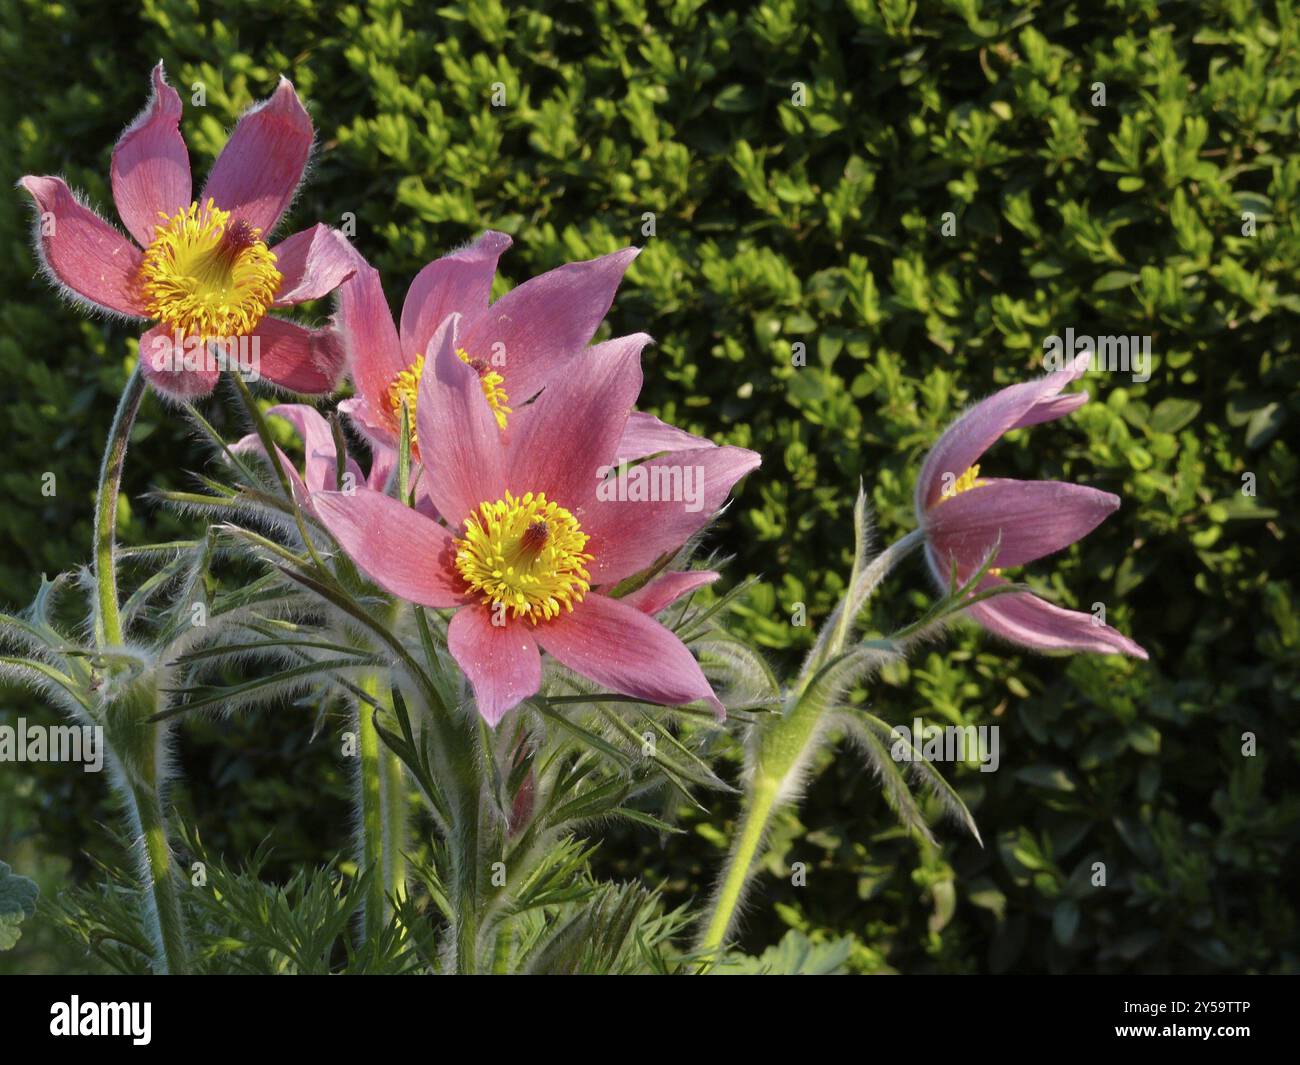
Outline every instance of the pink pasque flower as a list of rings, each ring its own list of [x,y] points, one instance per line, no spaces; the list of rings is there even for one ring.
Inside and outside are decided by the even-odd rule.
[[[313,144],[313,126],[291,83],[283,78],[274,94],[244,114],[214,165],[201,194],[194,201],[188,151],[179,130],[181,99],[166,81],[161,61],[152,73],[153,92],[143,111],[121,136],[112,155],[111,181],[117,212],[135,244],[82,202],[60,177],[27,175],[19,182],[36,201],[35,245],[47,276],[71,298],[89,307],[134,319],[151,319],[158,323],[140,338],[142,369],[155,390],[181,401],[210,393],[220,370],[209,348],[222,350],[229,364],[252,368],[271,382],[297,393],[325,393],[335,386],[343,367],[343,349],[332,329],[311,330],[266,312],[322,297],[336,288],[353,269],[350,248],[338,232],[322,224],[295,234],[268,249],[266,239],[292,201]]]
[[[998,571],[1024,565],[1063,549],[1085,536],[1121,504],[1117,496],[1080,485],[1048,481],[1022,481],[981,477],[977,462],[987,449],[1010,430],[1055,420],[1083,406],[1089,398],[1086,392],[1062,395],[1063,388],[1086,371],[1089,356],[1083,355],[1070,366],[1033,381],[1010,386],[975,405],[948,428],[926,458],[916,488],[916,511],[926,539],[926,556],[937,582],[946,589],[953,561],[960,581],[967,581],[997,545],[996,566],[980,583],[978,590],[1007,584]],[[1135,642],[1086,613],[1064,610],[1026,592],[1003,593],[968,608],[968,612],[988,631],[1032,649],[1120,653],[1146,660],[1147,652]]]
[[[268,409],[265,414],[283,418],[291,424],[304,445],[304,466],[301,474],[280,448],[276,446],[276,454],[289,482],[294,499],[305,512],[316,517],[311,495],[315,492],[338,489],[338,457],[334,434],[329,423],[316,408],[305,404],[279,404]],[[396,451],[377,451],[373,456],[369,473],[363,474],[359,465],[350,454],[344,455],[344,472],[350,490],[363,486],[373,491],[383,492],[395,467]],[[237,454],[251,453],[266,456],[260,437],[250,432],[230,447]]]
[[[456,355],[473,368],[500,430],[507,430],[513,413],[539,392],[558,373],[574,370],[612,303],[617,288],[637,249],[627,248],[590,261],[565,264],[521,284],[493,303],[488,303],[499,257],[512,243],[506,234],[488,230],[471,244],[425,265],[407,291],[398,328],[388,308],[378,273],[357,254],[354,276],[341,287],[338,319],[357,396],[339,405],[374,445],[396,447],[403,402],[411,414],[415,458],[419,458],[421,441],[415,417],[420,383],[434,333],[451,312],[461,314]]]
[[[677,705],[705,699],[719,715],[724,711],[695,659],[677,637],[650,616],[677,597],[717,577],[710,573],[667,573],[626,599],[610,598],[609,590],[680,546],[714,516],[739,478],[759,465],[760,456],[744,449],[709,445],[669,451],[638,466],[665,484],[691,470],[695,502],[610,490],[610,469],[629,456],[619,452],[641,384],[640,352],[649,339],[644,333],[610,340],[585,351],[578,371],[553,376],[535,401],[511,414],[509,433],[502,433],[476,370],[456,354],[464,347],[463,319],[453,314],[434,334],[419,388],[415,420],[424,446],[424,478],[429,498],[446,525],[375,491],[319,492],[312,498],[319,518],[347,554],[381,587],[395,596],[429,607],[456,609],[448,628],[448,647],[473,686],[479,711],[491,725],[540,688],[542,650],[566,666],[610,689],[655,703]],[[693,437],[663,434],[682,446]]]

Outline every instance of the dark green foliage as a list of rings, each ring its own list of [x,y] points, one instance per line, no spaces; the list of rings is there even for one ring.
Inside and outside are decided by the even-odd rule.
[[[1023,575],[1066,607],[1093,608],[1151,650],[1151,663],[1019,656],[966,629],[873,682],[872,712],[888,721],[1002,725],[1001,770],[949,773],[978,819],[987,850],[944,826],[937,850],[901,834],[874,781],[848,746],[779,827],[749,911],[744,946],[756,956],[794,927],[815,942],[850,937],[852,970],[1041,971],[1300,970],[1294,885],[1300,868],[1296,725],[1300,623],[1294,590],[1300,359],[1295,349],[1300,258],[1299,25],[1291,3],[770,0],[762,4],[617,2],[460,5],[146,1],[134,13],[99,4],[0,0],[0,173],[63,173],[107,212],[110,147],[146,97],[148,69],[161,55],[187,103],[184,126],[197,176],[205,171],[239,110],[288,74],[308,100],[319,129],[317,164],[285,230],[355,214],[357,245],[385,274],[395,301],[422,263],[491,225],[516,236],[502,267],[511,281],[632,242],[645,246],[610,316],[613,330],[651,332],[643,405],[694,431],[761,450],[765,460],[714,533],[734,578],[758,574],[738,629],[789,668],[835,600],[852,556],[852,499],[863,478],[886,542],[909,529],[912,481],[924,450],[968,401],[1041,369],[1044,339],[1065,332],[1150,336],[1152,379],[1090,373],[1092,404],[1066,422],[1016,433],[986,457],[988,475],[1077,480],[1121,495],[1125,506],[1083,544]],[[86,560],[98,453],[135,347],[130,330],[81,317],[35,277],[23,194],[1,197],[0,404],[0,589],[7,608],[28,601],[40,578]],[[349,840],[342,769],[311,735],[312,710],[288,706],[253,719],[181,727],[182,809],[220,853],[246,855],[274,829],[273,875],[330,862]],[[66,879],[54,855],[88,875],[81,849],[101,849],[102,794],[78,773],[0,770],[0,856],[56,893]],[[681,812],[694,834],[660,843],[640,825],[615,830],[597,870],[662,888],[669,909],[710,889],[735,799],[708,792],[709,813]],[[177,417],[149,399],[127,468],[123,538],[169,540],[191,530],[140,498],[148,487],[181,487],[201,454]],[[926,578],[913,562],[880,595],[882,632],[914,619],[927,603]],[[47,943],[28,921],[7,966]],[[233,434],[232,404],[205,407],[217,428]],[[187,105],[194,82],[206,84],[207,108]],[[808,867],[807,887],[790,886],[791,862]],[[57,497],[41,496],[42,472],[57,474]],[[5,704],[53,717],[16,693]],[[1092,887],[1093,862],[1106,863],[1106,887]],[[801,602],[810,625],[788,623]]]

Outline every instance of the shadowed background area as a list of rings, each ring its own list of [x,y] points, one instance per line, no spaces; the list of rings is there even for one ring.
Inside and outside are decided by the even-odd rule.
[[[911,490],[923,451],[972,399],[1041,370],[1044,339],[1066,331],[1150,337],[1151,380],[1094,372],[1084,382],[1095,400],[1068,421],[1013,434],[987,457],[986,475],[1073,480],[1121,495],[1125,506],[1082,544],[1028,569],[1033,587],[1071,609],[1094,610],[1149,649],[1152,661],[1022,656],[965,627],[856,694],[889,721],[1001,726],[1000,770],[944,767],[977,816],[986,848],[944,825],[938,850],[901,833],[870,774],[846,751],[778,825],[747,912],[742,945],[756,953],[792,926],[815,939],[850,935],[853,971],[1296,971],[1300,966],[1294,893],[1300,826],[1296,716],[1300,629],[1294,590],[1300,358],[1295,351],[1300,257],[1299,24],[1290,4],[1016,3],[995,0],[718,3],[538,0],[529,11],[502,4],[145,1],[132,12],[94,3],[1,0],[0,174],[60,173],[108,213],[111,145],[147,97],[149,68],[161,57],[186,106],[182,123],[196,174],[205,173],[238,113],[288,75],[308,104],[319,132],[314,168],[282,230],[355,221],[355,242],[399,296],[422,264],[492,226],[515,237],[501,269],[510,282],[632,243],[645,246],[613,306],[607,331],[652,333],[641,405],[678,425],[765,456],[707,542],[733,558],[725,579],[761,578],[733,624],[786,669],[795,664],[838,594],[851,557],[851,500],[863,480],[885,543],[911,528]],[[49,576],[87,561],[99,449],[136,351],[134,331],[69,309],[36,275],[24,194],[0,196],[0,441],[0,606],[18,609]],[[286,704],[255,716],[186,722],[176,750],[186,775],[174,801],[208,846],[234,860],[270,837],[269,877],[330,860],[350,845],[346,770],[328,733],[312,738],[313,706]],[[0,858],[52,895],[93,873],[92,856],[112,854],[105,782],[63,766],[0,765]],[[614,829],[598,857],[603,872],[662,885],[673,904],[710,890],[735,800],[707,798],[709,813],[683,812],[687,834],[663,843],[645,829]],[[150,487],[180,487],[209,460],[178,418],[149,397],[132,442],[119,529],[125,543],[184,536],[188,524],[143,498]],[[78,970],[90,964],[39,918],[0,960],[0,971]],[[891,579],[874,623],[883,630],[917,616],[931,592],[916,561]],[[2,690],[0,722],[55,720],[23,691]],[[204,407],[229,437],[241,431],[226,393]]]

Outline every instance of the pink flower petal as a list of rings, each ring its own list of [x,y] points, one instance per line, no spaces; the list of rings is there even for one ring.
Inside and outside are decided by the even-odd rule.
[[[726,712],[690,651],[674,634],[637,608],[592,592],[570,612],[537,626],[533,633],[544,649],[568,668],[619,693],[663,705],[686,705],[702,699],[708,702],[720,719]]]
[[[721,576],[717,572],[696,570],[683,572],[672,571],[663,573],[635,591],[623,596],[620,601],[650,615],[655,615],[682,597],[716,581]]]
[[[283,418],[291,424],[303,442],[305,460],[303,478],[309,491],[335,490],[337,483],[337,452],[331,426],[316,408],[306,404],[279,404],[268,409],[266,414]],[[353,475],[353,485],[365,484],[365,479],[355,461],[349,456],[345,456],[345,470]]]
[[[1032,407],[1012,426],[1013,429],[1023,428],[1056,420],[1066,416],[1085,405],[1090,398],[1086,390],[1040,401]]]
[[[463,600],[463,582],[452,566],[453,541],[446,529],[389,496],[360,487],[353,493],[315,492],[311,500],[322,523],[346,553],[371,580],[392,595],[427,607],[442,608],[459,605]]]
[[[255,356],[257,372],[268,381],[290,391],[305,394],[323,394],[332,390],[341,376],[345,360],[342,343],[337,333],[331,329],[309,329],[292,322],[269,316],[259,323],[253,334],[259,345]]]
[[[473,604],[457,611],[448,625],[447,643],[452,655],[470,680],[479,713],[494,728],[508,711],[539,690],[541,679],[540,655],[529,625],[522,623],[492,624],[490,610]]]
[[[35,247],[46,275],[74,301],[129,317],[142,318],[146,313],[137,293],[137,279],[143,256],[142,251],[97,214],[82,204],[61,178],[26,176],[19,183],[35,200],[39,213],[33,230]]]
[[[144,109],[120,137],[113,151],[111,173],[113,194],[118,213],[127,229],[142,246],[150,245],[161,214],[170,216],[189,206],[192,197],[191,172],[187,148],[178,128],[182,110],[180,97],[165,79],[163,65],[160,61],[152,72],[152,94]]]
[[[1120,506],[1119,497],[1088,487],[1060,482],[993,479],[941,501],[924,513],[927,540],[943,565],[946,582],[946,560],[957,558],[960,572],[973,572],[1001,536],[994,566],[1001,568],[1023,565],[1068,547],[1089,533]]]
[[[355,271],[356,261],[352,250],[341,233],[324,224],[318,224],[310,229],[298,232],[273,247],[271,251],[276,257],[276,267],[283,277],[273,305],[282,307],[320,298],[330,293]]]
[[[166,399],[178,402],[185,402],[207,395],[215,388],[219,375],[215,358],[210,355],[204,346],[187,338],[177,344],[177,336],[168,325],[159,324],[146,332],[140,339],[140,364],[145,377],[153,388]]]
[[[347,352],[349,370],[365,409],[355,405],[349,413],[374,435],[392,445],[397,441],[383,416],[388,390],[394,379],[421,352],[404,352],[386,300],[378,272],[357,254],[353,275],[340,286],[338,319],[340,332]]]
[[[430,341],[430,358],[422,374],[416,407],[417,429],[423,473],[423,489],[437,510],[456,528],[482,503],[501,499],[505,492],[504,451],[496,418],[485,399],[478,373],[456,355],[459,315],[454,314],[445,319]]]
[[[918,515],[941,499],[946,473],[954,480],[964,474],[994,442],[1013,428],[1035,424],[1077,409],[1081,402],[1070,398],[1058,400],[1060,391],[1087,370],[1089,357],[1083,354],[1067,368],[1052,372],[1034,381],[1017,384],[1003,389],[972,407],[947,429],[926,458],[917,482],[916,505]]]
[[[603,467],[614,461],[617,446],[642,384],[640,352],[651,339],[645,334],[633,334],[596,345],[584,356],[581,368],[553,379],[532,406],[512,416],[506,471],[512,493],[544,492],[548,499],[575,512],[593,500]]]
[[[376,491],[384,491],[392,474],[396,471],[398,464],[398,458],[396,449],[382,444],[372,444],[372,454],[370,470],[366,478],[366,485]]]
[[[264,240],[271,234],[296,192],[310,154],[314,136],[311,120],[289,80],[283,78],[270,98],[254,105],[241,117],[214,165],[201,195],[202,203],[211,197],[219,208],[261,230]]]
[[[609,310],[617,287],[638,249],[628,248],[590,261],[566,264],[517,286],[482,313],[467,315],[462,331],[463,345],[470,356],[497,365],[493,358],[499,350],[505,359],[502,372],[511,405],[520,405],[536,394],[573,357],[580,356]]]
[[[990,632],[1021,646],[1044,651],[1073,651],[1103,654],[1120,653],[1144,660],[1149,656],[1140,645],[1108,626],[1098,623],[1092,614],[1065,610],[1028,593],[1006,593],[968,608],[967,613]],[[981,585],[981,589],[1006,582],[996,577],[988,577]]]
[[[429,263],[417,275],[408,290],[401,315],[400,335],[402,351],[413,354],[424,353],[435,330],[448,315],[454,312],[465,314],[486,312],[499,257],[511,244],[511,238],[502,232],[487,231],[471,244]]]
[[[624,485],[626,498],[608,498],[616,487],[611,484],[579,516],[584,531],[591,536],[586,549],[595,557],[588,567],[594,585],[609,586],[650,566],[660,557],[677,549],[711,520],[726,499],[736,481],[760,465],[761,456],[744,448],[712,446],[692,451],[678,452],[656,458],[628,470]],[[677,495],[681,498],[641,499],[632,498],[639,477],[659,478],[660,496]],[[635,472],[645,468],[644,476]]]
[[[374,412],[363,396],[355,396],[344,400],[338,404],[338,410],[347,415],[352,425],[373,449],[383,448],[395,451],[394,443],[395,437],[385,421]]]
[[[715,445],[710,441],[665,423],[649,413],[633,411],[630,415],[622,437],[617,448],[617,458],[630,462],[661,453],[696,449]]]
[[[290,490],[296,503],[308,514],[315,514],[311,501],[311,491],[287,455],[276,445],[275,453],[290,485]],[[254,432],[243,437],[230,447],[233,454],[252,454],[266,462],[266,453],[259,436]],[[268,460],[265,465],[274,478],[274,470]]]

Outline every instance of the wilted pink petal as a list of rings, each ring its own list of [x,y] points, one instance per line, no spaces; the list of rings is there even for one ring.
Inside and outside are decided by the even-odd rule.
[[[471,244],[427,264],[416,276],[407,292],[401,315],[400,340],[403,353],[411,357],[425,352],[436,329],[448,315],[454,312],[464,314],[484,312],[487,307],[499,257],[512,243],[507,234],[488,230]]]
[[[1000,568],[1020,566],[1064,549],[1084,537],[1120,506],[1119,497],[1089,487],[1059,482],[991,479],[942,501],[925,513],[926,537],[939,559],[956,558],[977,565],[985,552],[998,542],[996,565]]]
[[[547,497],[576,512],[594,498],[605,457],[614,455],[628,416],[641,387],[640,351],[651,340],[646,334],[633,334],[594,346],[585,355],[581,371],[556,377],[532,406],[518,416],[512,428],[506,470],[508,485],[517,496],[529,491],[546,493]]]
[[[628,248],[590,261],[566,264],[522,283],[483,312],[467,315],[462,331],[462,345],[471,357],[493,363],[498,351],[504,359],[506,389],[513,404],[520,405],[537,393],[569,359],[582,355],[608,311],[620,281],[639,249]]]
[[[1016,644],[1043,651],[1071,651],[1103,654],[1119,652],[1145,661],[1148,653],[1138,644],[1107,625],[1100,624],[1092,614],[1065,610],[1028,593],[1016,593],[999,595],[970,607],[967,612],[989,631]],[[988,577],[981,584],[981,589],[1006,582],[996,577]]]
[[[676,601],[700,588],[713,583],[720,577],[719,572],[696,570],[681,572],[674,571],[662,573],[640,588],[622,597],[620,601],[650,615],[657,614]]]
[[[176,335],[167,325],[158,325],[146,332],[140,339],[140,365],[145,377],[153,388],[165,398],[177,402],[185,402],[207,395],[215,388],[219,375],[216,363],[203,346],[184,339],[178,348]]]
[[[620,693],[664,705],[685,705],[700,700],[706,701],[722,719],[726,712],[690,651],[674,634],[637,608],[592,592],[572,611],[536,628],[534,635],[543,648],[567,667]]]
[[[34,242],[42,263],[51,280],[65,289],[70,296],[105,310],[132,317],[142,317],[145,312],[136,290],[136,279],[143,253],[101,217],[80,203],[61,178],[26,176],[19,183],[35,200],[39,212],[34,228]]]
[[[179,95],[165,80],[163,66],[160,61],[153,71],[151,96],[144,109],[121,136],[114,149],[111,165],[111,180],[114,199],[119,215],[129,232],[143,247],[151,243],[161,213],[170,216],[190,204],[192,191],[190,163],[187,148],[178,128],[182,110]]]
[[[254,105],[242,116],[214,165],[200,198],[204,202],[210,197],[216,201],[217,206],[262,231],[263,238],[270,235],[293,198],[304,172],[314,138],[312,123],[292,84],[284,77],[270,98]]]
[[[321,521],[347,554],[372,581],[391,594],[424,606],[443,609],[464,602],[463,585],[451,564],[453,541],[446,529],[390,497],[363,487],[352,493],[318,492],[311,498]]]
[[[356,260],[349,245],[339,232],[324,224],[318,224],[309,229],[298,232],[271,248],[276,258],[276,268],[283,277],[273,305],[282,307],[320,298],[335,290],[356,269]]]
[[[461,318],[453,313],[441,325],[430,342],[431,364],[427,364],[422,376],[417,404],[417,433],[422,446],[423,488],[438,512],[446,516],[453,525],[463,520],[481,504],[502,498],[506,485],[497,421],[484,398],[478,373],[456,355],[456,330]]]
[[[540,655],[532,633],[527,625],[493,625],[490,611],[483,606],[468,606],[456,612],[449,624],[447,638],[448,649],[467,676],[473,688],[478,711],[491,726],[495,726],[507,711],[539,690],[541,679]]]
[[[667,424],[649,413],[633,411],[630,416],[617,449],[617,456],[621,459],[630,462],[661,453],[695,449],[713,446],[713,442]]]
[[[256,327],[258,371],[263,378],[289,391],[305,394],[321,394],[331,391],[337,383],[344,367],[344,354],[341,339],[333,329],[310,329],[285,320],[268,316]]]
[[[603,490],[583,513],[584,530],[592,537],[587,549],[596,557],[590,567],[593,585],[609,586],[650,566],[663,555],[675,550],[713,518],[737,481],[762,463],[759,454],[741,448],[712,446],[692,451],[677,452],[653,459],[627,470],[627,498],[615,498],[613,484]],[[641,484],[680,485],[684,492],[660,493],[660,500],[634,498],[635,477],[649,478]],[[684,497],[689,485],[691,498]]]

